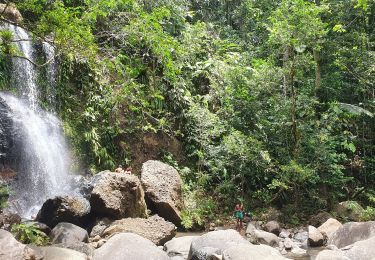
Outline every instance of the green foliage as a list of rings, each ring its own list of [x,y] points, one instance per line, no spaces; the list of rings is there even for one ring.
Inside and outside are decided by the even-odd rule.
[[[214,219],[215,204],[213,200],[204,196],[197,191],[191,192],[185,190],[184,196],[185,202],[185,209],[181,213],[182,222],[182,226],[186,229],[202,229],[207,222]]]
[[[375,208],[373,207],[368,206],[363,213],[361,217],[362,221],[374,221],[375,219]]]
[[[375,167],[373,138],[375,127],[373,115],[375,111],[374,94],[375,70],[373,1],[244,0],[223,1],[115,0],[50,1],[42,0],[27,0],[15,2],[25,16],[25,24],[33,33],[34,38],[44,38],[57,45],[60,67],[60,77],[57,91],[58,111],[64,121],[65,131],[75,149],[76,154],[93,170],[112,168],[123,161],[130,162],[139,155],[133,153],[131,138],[139,140],[147,133],[161,133],[177,138],[183,145],[188,167],[179,166],[169,151],[164,151],[159,157],[183,172],[187,200],[196,201],[183,212],[184,226],[200,225],[217,211],[230,212],[237,199],[241,199],[252,208],[277,205],[294,224],[305,214],[311,214],[321,209],[328,210],[338,201],[357,196],[361,203],[373,207],[371,186],[375,180]],[[2,40],[0,62],[2,89],[7,87],[5,68],[10,55],[17,55],[10,32],[3,31],[0,36]]]
[[[35,226],[31,224],[26,224],[22,223],[20,224],[16,224],[12,226],[11,231],[15,238],[21,242],[27,244],[33,244],[39,246],[44,246],[48,244],[49,242],[49,237]]]

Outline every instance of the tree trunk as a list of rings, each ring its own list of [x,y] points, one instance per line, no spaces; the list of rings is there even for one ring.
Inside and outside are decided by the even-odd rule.
[[[315,67],[316,65],[315,72],[315,93],[317,97],[319,91],[321,87],[321,70],[320,55],[320,51],[316,49],[314,49],[313,52],[313,54],[315,62]]]

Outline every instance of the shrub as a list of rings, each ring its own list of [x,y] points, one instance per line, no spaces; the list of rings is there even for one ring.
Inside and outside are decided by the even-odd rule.
[[[43,246],[48,244],[49,242],[49,238],[45,233],[41,231],[34,225],[21,223],[22,224],[13,225],[11,229],[11,231],[16,238],[18,240],[23,243],[28,244],[33,244],[39,246]]]

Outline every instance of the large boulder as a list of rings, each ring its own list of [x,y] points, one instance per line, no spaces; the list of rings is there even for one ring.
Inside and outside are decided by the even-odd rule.
[[[342,249],[344,255],[350,259],[355,260],[374,260],[375,258],[375,237],[372,237],[366,240],[359,241]]]
[[[231,230],[222,230],[210,232],[199,237],[192,241],[191,246],[189,251],[188,260],[205,260],[213,254],[221,255],[225,250],[232,246],[240,244],[250,245],[251,243],[244,239],[237,231],[229,229]]]
[[[169,257],[173,257],[177,258],[178,256],[182,258],[183,259],[187,259],[192,241],[197,238],[199,237],[197,236],[185,236],[183,237],[173,238],[173,239],[164,244],[164,249],[167,253]]]
[[[264,244],[269,246],[276,247],[279,245],[280,239],[279,237],[272,233],[256,229],[254,225],[250,224],[248,224],[246,231],[246,236],[251,243],[256,244]]]
[[[180,212],[183,206],[182,193],[182,187],[181,189],[182,182],[179,174],[175,168],[159,161],[150,160],[142,165],[141,180],[145,192],[147,205],[149,209],[178,226],[181,224],[181,217]]]
[[[363,208],[358,202],[354,201],[343,201],[336,205],[335,210],[334,208],[334,213],[340,218],[351,221],[361,221],[362,216],[364,212]]]
[[[265,228],[266,231],[274,234],[278,236],[279,236],[279,235],[281,231],[280,224],[276,221],[270,221],[266,223]]]
[[[152,242],[136,234],[130,233],[121,233],[115,235],[108,240],[104,245],[94,251],[94,255],[93,260],[101,260],[105,259],[110,260],[128,260],[132,259],[143,260],[168,260],[170,259],[164,251],[160,249]]]
[[[331,238],[328,240],[328,244],[338,246],[336,247],[341,248],[347,246],[359,241],[368,239],[375,236],[375,221],[371,221],[367,222],[352,222],[346,223],[339,228],[336,232],[332,234]]]
[[[38,247],[37,249],[39,254],[43,256],[42,260],[88,260],[88,256],[80,252],[73,250],[70,249],[51,246],[47,247]]]
[[[86,230],[73,224],[69,223],[62,222],[55,226],[55,228],[50,232],[51,241],[53,244],[57,244],[61,243],[66,244],[73,244],[77,242],[88,242],[88,234]]]
[[[144,192],[137,176],[128,174],[122,174],[106,171],[98,173],[95,179],[94,187],[91,193],[90,202],[93,212],[97,215],[116,219],[120,219],[128,217],[145,217],[147,216],[145,200],[144,199]]]
[[[22,23],[23,19],[21,14],[14,4],[10,3],[12,4],[0,4],[0,13],[7,19],[15,23]]]
[[[308,229],[308,242],[311,247],[314,247],[323,246],[324,242],[324,238],[322,234],[320,233],[318,229],[313,226],[309,226]]]
[[[5,260],[11,259],[14,260],[32,260],[36,259],[36,256],[34,251],[30,248],[23,244],[19,242],[14,238],[12,234],[7,231],[0,229],[0,259]]]
[[[89,216],[90,210],[90,206],[89,202],[85,199],[81,197],[59,196],[48,200],[44,203],[37,216],[36,220],[45,224],[52,228],[61,222],[65,222],[72,223],[78,225],[84,225],[87,220]]]
[[[225,260],[261,260],[259,259],[266,260],[283,260],[288,259],[281,256],[281,255],[278,250],[275,249],[271,247],[264,245],[250,245],[240,244],[231,247],[227,249],[223,252],[222,259]]]
[[[164,243],[172,239],[176,234],[176,228],[174,224],[170,222],[166,221],[162,218],[156,215],[155,215],[147,219],[139,218],[128,218],[115,221],[102,233],[102,237],[109,237],[117,233],[134,233],[139,235],[145,238],[150,240],[157,245],[164,245]]]
[[[328,239],[333,235],[333,233],[337,231],[342,225],[338,220],[331,218],[324,223],[320,226],[318,227],[318,231],[324,236]]]

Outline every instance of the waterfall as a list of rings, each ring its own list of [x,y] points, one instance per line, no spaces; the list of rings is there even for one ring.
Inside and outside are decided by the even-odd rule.
[[[17,213],[24,217],[34,216],[46,199],[59,195],[69,194],[73,193],[71,186],[72,175],[69,174],[71,163],[69,151],[62,129],[62,123],[52,112],[44,111],[38,104],[38,86],[37,81],[40,71],[32,63],[37,53],[35,45],[26,31],[14,25],[7,24],[1,27],[13,32],[17,47],[24,58],[12,58],[12,87],[18,91],[19,97],[10,94],[0,93],[0,102],[9,108],[7,116],[12,122],[13,145],[9,153],[13,159],[13,166],[18,174],[11,188],[12,192],[9,202],[9,210]],[[54,88],[56,81],[56,62],[51,60],[46,69],[46,75],[49,82],[48,98],[50,102],[54,102]],[[53,59],[54,51],[50,44],[43,43],[44,59]]]
[[[38,99],[37,86],[37,71],[34,65],[29,61],[33,61],[35,57],[35,50],[33,46],[32,37],[23,29],[17,26],[11,24],[5,23],[1,28],[12,32],[14,36],[14,41],[18,50],[24,58],[13,58],[12,63],[13,68],[12,73],[12,84],[17,87],[17,88],[22,95],[24,99],[28,100],[32,109],[36,109]]]

